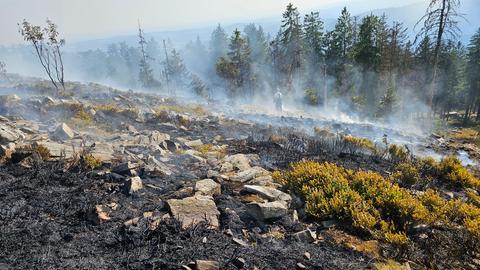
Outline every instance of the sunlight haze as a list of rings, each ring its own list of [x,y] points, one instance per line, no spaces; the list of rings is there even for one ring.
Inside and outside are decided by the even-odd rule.
[[[39,24],[47,17],[56,22],[68,40],[78,40],[95,38],[135,32],[139,19],[147,32],[152,31],[200,27],[221,22],[246,21],[271,16],[278,16],[289,2],[299,7],[300,12],[306,12],[312,9],[320,9],[340,5],[358,6],[357,12],[362,12],[374,8],[380,8],[405,5],[419,0],[408,0],[397,3],[390,1],[369,0],[365,1],[353,0],[346,1],[340,0],[298,0],[294,1],[276,0],[178,0],[174,1],[158,0],[85,0],[81,1],[65,0],[0,0],[0,44],[20,43],[21,39],[18,33],[16,24],[25,18],[34,23]]]

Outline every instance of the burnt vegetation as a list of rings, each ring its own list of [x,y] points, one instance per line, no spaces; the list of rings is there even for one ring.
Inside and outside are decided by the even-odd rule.
[[[138,45],[110,44],[109,49],[65,54],[57,25],[47,19],[45,27],[33,25],[26,20],[19,24],[19,33],[32,47],[49,81],[8,74],[4,63],[0,61],[0,90],[9,93],[0,97],[0,268],[13,269],[357,269],[478,269],[480,265],[480,190],[478,125],[480,108],[480,29],[466,47],[457,41],[460,0],[431,0],[415,41],[409,39],[404,24],[371,14],[357,19],[344,7],[332,30],[326,28],[318,12],[303,15],[290,3],[283,14],[278,34],[270,36],[258,25],[248,24],[243,31],[236,29],[230,37],[219,24],[213,31],[208,49],[199,37],[180,50],[169,41],[150,39],[138,23]],[[98,84],[65,81],[64,63],[80,58],[84,59],[79,69],[87,78],[110,81],[144,91],[121,91]],[[389,122],[412,120],[417,124],[436,124],[439,132],[426,136],[392,127]],[[254,107],[275,93],[277,112]],[[317,110],[313,114],[283,110],[282,96],[288,105]],[[450,131],[450,125],[471,125],[470,129]],[[193,96],[200,102],[182,101],[179,95]],[[318,112],[341,115],[332,118],[313,116]],[[347,121],[340,121],[342,111],[349,113]],[[424,153],[438,154],[438,158],[427,157]]]

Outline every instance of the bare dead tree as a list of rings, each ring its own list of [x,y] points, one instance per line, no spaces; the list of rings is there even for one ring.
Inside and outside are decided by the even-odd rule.
[[[24,19],[22,23],[19,23],[19,31],[25,41],[31,43],[40,62],[46,73],[56,90],[59,90],[60,86],[65,91],[64,71],[64,67],[61,49],[65,44],[65,40],[59,37],[59,33],[57,29],[57,25],[47,18],[46,22],[46,26],[44,27],[33,25]]]
[[[7,72],[6,68],[6,64],[4,62],[0,61],[0,78],[4,77],[5,76]]]
[[[460,28],[458,26],[458,18],[464,18],[462,14],[458,12],[461,3],[460,0],[431,0],[424,16],[416,23],[415,28],[420,24],[423,24],[417,37],[431,36],[435,41],[434,56],[433,71],[430,89],[428,95],[430,107],[433,109],[433,101],[438,73],[438,68],[439,56],[442,43],[445,37],[448,36],[453,39],[458,39],[461,32]]]

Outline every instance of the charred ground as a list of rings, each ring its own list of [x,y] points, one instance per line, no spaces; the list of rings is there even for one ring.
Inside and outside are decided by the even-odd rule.
[[[244,175],[239,167],[232,171],[223,168],[229,158],[238,154],[247,159],[247,171],[255,168],[255,176],[246,182],[283,189],[268,178],[271,171],[287,169],[290,163],[305,159],[333,163],[355,170],[373,170],[387,177],[395,169],[396,162],[386,158],[383,153],[374,153],[349,145],[336,137],[320,138],[298,130],[224,117],[196,106],[181,104],[153,95],[117,91],[99,86],[75,84],[68,95],[59,96],[48,89],[40,90],[38,84],[33,86],[21,86],[16,89],[23,97],[3,96],[0,109],[3,127],[23,135],[13,141],[16,147],[11,154],[0,166],[0,229],[3,233],[0,245],[0,268],[13,269],[93,269],[177,269],[196,260],[217,260],[221,269],[236,269],[239,257],[245,259],[244,269],[291,269],[304,267],[308,269],[354,269],[375,268],[375,264],[390,259],[407,262],[412,269],[451,268],[474,269],[478,266],[478,242],[463,230],[430,226],[411,231],[409,244],[401,247],[373,240],[339,221],[332,227],[310,217],[293,205],[287,213],[273,220],[260,220],[252,215],[247,205],[264,201],[258,194],[245,194],[244,183],[232,180]],[[169,200],[189,198],[194,194],[197,180],[210,178],[221,184],[221,192],[212,198],[219,212],[219,228],[211,229],[206,220],[186,229],[170,213]],[[58,125],[64,121],[76,131],[72,138],[56,138]],[[131,193],[126,184],[135,174],[141,177],[143,188]],[[92,168],[86,159],[89,153],[102,160],[100,167]],[[139,163],[130,170],[116,173],[116,164]],[[43,145],[50,150],[50,158],[42,158],[36,145]],[[426,186],[404,185],[413,191],[422,191]],[[314,240],[299,237],[313,231]],[[293,208],[297,208],[300,220],[296,219]],[[448,191],[442,184],[432,183]],[[35,145],[30,150],[24,145]]]

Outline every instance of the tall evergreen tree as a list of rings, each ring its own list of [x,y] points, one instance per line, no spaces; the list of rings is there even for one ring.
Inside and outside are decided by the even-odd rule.
[[[354,43],[354,29],[351,16],[346,7],[344,7],[339,18],[338,19],[334,29],[331,34],[329,45],[329,51],[330,56],[340,59],[344,61],[349,57]]]
[[[231,96],[237,96],[241,94],[254,94],[251,92],[247,93],[246,89],[250,91],[253,89],[254,77],[251,68],[250,49],[245,38],[242,37],[240,32],[236,29],[231,37],[229,47],[228,57],[221,57],[217,64],[217,72],[219,76],[225,79],[229,82]],[[242,93],[239,92],[243,89]]]
[[[468,93],[468,101],[466,102],[466,106],[465,121],[471,113],[475,111],[475,104],[477,108],[477,113],[476,120],[480,122],[480,57],[480,27],[475,34],[471,38],[468,48],[467,72],[466,77],[467,77]]]
[[[352,62],[355,31],[351,16],[346,7],[344,7],[339,18],[338,19],[333,30],[327,34],[328,38],[326,54],[329,74],[336,78],[335,88],[336,92],[339,96],[346,96],[348,92],[351,92],[353,85],[353,67]]]
[[[185,59],[185,63],[192,72],[203,75],[202,77],[208,76],[208,68],[204,67],[206,63],[209,63],[209,59],[208,52],[205,46],[198,35],[195,41],[190,41],[186,46],[184,51]]]
[[[218,24],[216,28],[214,30],[211,35],[210,46],[210,56],[212,63],[216,64],[220,57],[222,57],[226,56],[228,49],[228,39],[227,34],[220,24]]]
[[[167,75],[169,79],[170,83],[172,83],[172,87],[183,88],[189,84],[189,74],[183,61],[183,59],[180,54],[175,48],[168,54],[168,63],[165,63],[167,68],[166,69]]]
[[[155,86],[156,84],[153,74],[153,70],[150,65],[149,61],[151,60],[150,56],[147,53],[147,43],[145,39],[143,31],[139,23],[138,33],[139,43],[139,48],[141,55],[141,57],[139,63],[140,70],[139,73],[139,80],[143,87],[149,88]]]
[[[311,88],[311,87],[316,88],[318,87],[318,79],[321,75],[324,67],[325,57],[324,51],[325,41],[323,25],[323,22],[320,20],[318,12],[312,12],[309,14],[305,15],[304,20],[303,26],[304,36],[304,53],[305,61],[307,65],[307,70],[306,87]],[[327,78],[323,78],[324,81]]]
[[[377,85],[378,75],[381,59],[379,44],[377,42],[377,37],[380,20],[376,15],[370,15],[363,18],[359,29],[359,39],[355,49],[355,61],[361,66],[363,74],[362,85],[360,91],[366,102],[366,109],[365,113],[371,116],[375,108],[377,92]]]
[[[285,83],[288,92],[293,92],[293,81],[302,66],[303,37],[303,33],[298,10],[290,3],[283,14],[282,23],[280,33],[280,39],[279,37],[282,52],[280,62],[283,73],[285,76]]]
[[[262,27],[258,25],[258,30],[256,25],[252,23],[245,26],[244,31],[248,43],[251,50],[251,54],[252,62],[257,64],[262,65],[267,61],[268,53],[268,43],[266,35]]]

